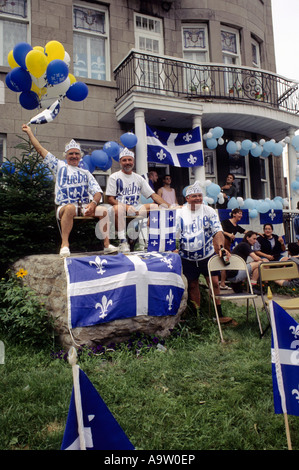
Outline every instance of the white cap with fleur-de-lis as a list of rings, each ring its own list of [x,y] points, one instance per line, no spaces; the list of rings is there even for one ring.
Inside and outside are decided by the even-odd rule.
[[[77,143],[73,138],[67,145],[66,143],[65,149],[65,153],[69,150],[74,148],[80,150],[81,152],[81,148],[79,143]]]

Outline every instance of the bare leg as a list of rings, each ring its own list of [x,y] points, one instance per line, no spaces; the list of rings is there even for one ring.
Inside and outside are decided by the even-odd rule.
[[[73,220],[76,215],[76,207],[72,204],[67,204],[61,208],[59,213],[61,226],[61,248],[64,247],[69,247],[69,236],[73,227]]]
[[[95,216],[99,218],[99,229],[101,233],[105,249],[109,247],[110,240],[109,231],[109,221],[108,212],[106,208],[102,206],[96,206]]]

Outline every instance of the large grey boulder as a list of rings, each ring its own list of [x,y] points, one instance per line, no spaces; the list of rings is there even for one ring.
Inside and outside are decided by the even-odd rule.
[[[118,320],[89,327],[75,328],[70,331],[68,327],[67,282],[63,259],[58,255],[51,254],[49,255],[33,255],[25,257],[17,261],[13,266],[13,270],[17,272],[21,268],[27,270],[28,274],[23,278],[23,282],[37,292],[44,303],[47,310],[51,316],[55,319],[56,329],[62,347],[67,348],[74,346],[86,345],[91,346],[98,344],[107,345],[113,342],[116,343],[129,339],[132,334],[136,332],[141,332],[150,335],[154,334],[163,338],[169,335],[171,331],[178,323],[187,305],[187,282],[183,275],[185,290],[178,313],[174,316],[152,317],[146,315],[134,317],[127,319]],[[89,256],[100,253],[82,253],[75,256]]]

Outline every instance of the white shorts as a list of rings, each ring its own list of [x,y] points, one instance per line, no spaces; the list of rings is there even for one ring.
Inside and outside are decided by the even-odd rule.
[[[59,206],[58,207],[56,212],[56,216],[59,221],[60,219],[60,218],[59,214],[61,209],[67,205],[67,204]],[[79,205],[76,203],[69,203],[75,206],[76,210],[76,216],[80,215],[82,214],[79,214]],[[84,215],[86,208],[86,206],[89,204],[82,204],[80,207],[82,210],[83,215]]]

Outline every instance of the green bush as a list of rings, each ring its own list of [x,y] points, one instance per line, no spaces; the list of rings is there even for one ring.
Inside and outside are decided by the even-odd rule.
[[[43,164],[43,160],[26,140],[22,139],[24,141],[15,147],[21,151],[21,155],[2,165],[0,180],[0,223],[1,227],[0,240],[1,276],[5,273],[11,263],[24,256],[33,254],[57,252],[57,246],[59,242],[59,235],[55,217],[54,194],[54,181],[47,167]]]
[[[45,348],[53,345],[54,325],[53,321],[42,304],[39,295],[28,287],[22,284],[22,278],[28,273],[21,268],[16,274],[11,274],[8,279],[2,278],[0,282],[0,330],[7,340],[13,343],[19,344],[20,343],[29,345],[35,347]]]

